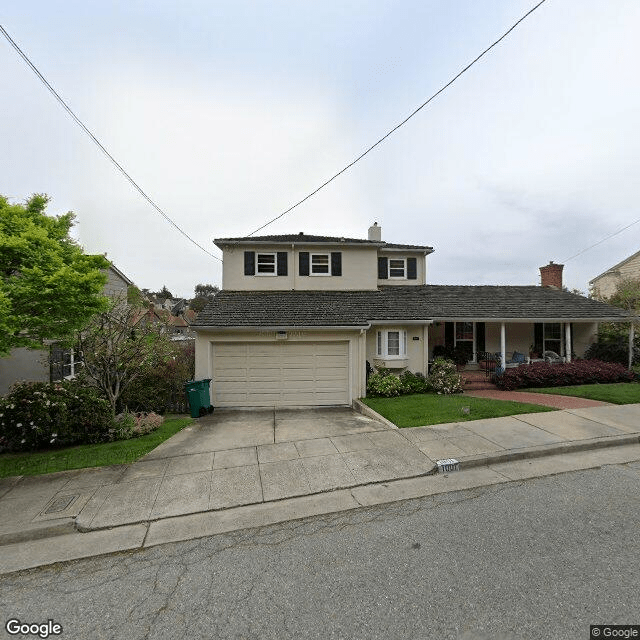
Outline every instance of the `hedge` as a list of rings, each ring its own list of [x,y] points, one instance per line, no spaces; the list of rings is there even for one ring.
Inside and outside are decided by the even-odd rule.
[[[534,387],[549,387],[601,383],[630,382],[635,378],[634,374],[620,364],[595,360],[580,360],[569,363],[556,364],[540,363],[534,363],[506,369],[503,374],[496,378],[496,384],[500,389],[507,390]]]

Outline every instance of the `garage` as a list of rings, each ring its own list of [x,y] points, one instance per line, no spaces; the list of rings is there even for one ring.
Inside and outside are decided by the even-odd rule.
[[[350,390],[349,341],[323,342],[297,342],[283,341],[279,342],[211,342],[211,348],[213,405],[222,407],[301,406],[345,405],[350,403]]]

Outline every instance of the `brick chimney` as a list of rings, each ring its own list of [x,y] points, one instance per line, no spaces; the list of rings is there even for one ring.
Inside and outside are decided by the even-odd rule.
[[[564,265],[560,264],[555,264],[552,260],[547,266],[540,267],[541,283],[541,287],[547,287],[561,290],[563,286],[562,277],[563,269]]]
[[[381,242],[381,227],[378,226],[377,222],[374,222],[373,226],[368,229],[368,239],[371,241],[376,241]]]

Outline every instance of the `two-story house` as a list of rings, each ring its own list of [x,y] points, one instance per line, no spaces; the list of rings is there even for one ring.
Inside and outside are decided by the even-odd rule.
[[[212,405],[224,407],[345,405],[366,394],[366,365],[426,373],[436,345],[463,346],[474,364],[482,351],[500,352],[504,367],[508,351],[553,351],[569,360],[573,354],[581,355],[594,338],[598,321],[624,321],[624,311],[562,290],[562,265],[550,264],[541,268],[542,286],[452,286],[427,284],[427,256],[434,251],[430,246],[384,243],[379,225],[373,224],[366,239],[317,236],[303,234],[218,239],[213,242],[223,251],[223,284],[221,292],[202,310],[193,326],[196,331],[196,376],[212,378]]]

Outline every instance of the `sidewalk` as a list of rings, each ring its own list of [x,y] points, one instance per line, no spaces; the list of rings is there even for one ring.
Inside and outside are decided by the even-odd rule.
[[[399,429],[346,409],[268,412],[218,412],[181,431],[136,463],[96,469],[77,470],[33,477],[0,479],[0,573],[71,559],[189,539],[228,531],[497,482],[504,482],[538,467],[549,474],[550,462],[531,464],[533,459],[582,451],[578,468],[640,457],[640,404],[630,405],[607,405],[423,427]],[[437,476],[437,459],[457,458],[464,473]],[[554,458],[558,471],[567,470]]]

